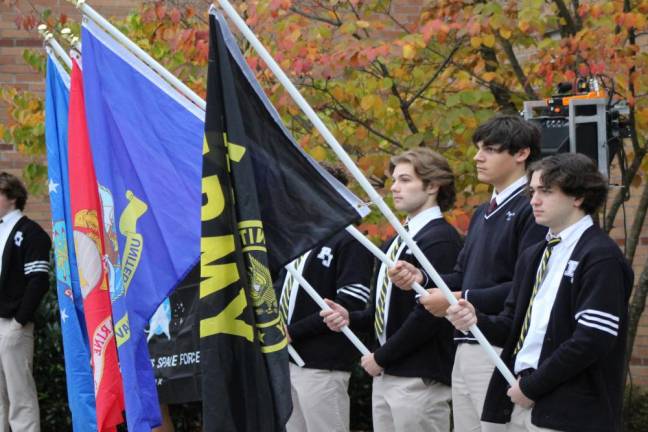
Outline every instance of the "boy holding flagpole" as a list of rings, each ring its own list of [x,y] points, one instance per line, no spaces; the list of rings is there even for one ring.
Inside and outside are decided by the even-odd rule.
[[[466,298],[487,313],[499,313],[511,288],[515,264],[518,257],[524,249],[542,239],[547,230],[534,223],[528,198],[524,193],[526,182],[525,167],[539,156],[540,133],[537,127],[516,115],[500,115],[479,126],[473,135],[473,142],[478,150],[474,157],[479,181],[494,186],[490,203],[484,203],[476,209],[471,221],[465,243],[453,272],[439,272],[457,299]],[[456,430],[464,432],[495,431],[500,427],[480,422],[482,408],[487,386],[494,366],[472,335],[455,332],[457,348],[452,375],[452,393],[454,422]],[[432,286],[430,278],[421,270],[406,262],[398,262],[390,271],[390,276],[394,284],[403,289],[409,290],[412,282],[416,281],[427,288]],[[421,297],[421,304],[431,313],[439,317],[444,316],[449,303],[439,288],[431,288],[427,296]]]
[[[503,346],[502,358],[518,377],[517,383],[509,388],[499,372],[495,372],[490,381],[482,418],[488,421],[507,424],[507,431],[562,431],[585,430],[593,432],[614,432],[620,430],[624,378],[623,374],[627,329],[627,305],[633,282],[632,270],[617,245],[594,223],[591,215],[605,203],[607,190],[606,181],[589,158],[579,154],[559,154],[533,164],[529,170],[529,192],[536,222],[549,228],[546,240],[527,249],[519,258],[512,291],[502,312],[496,315],[482,312],[468,300],[462,300],[448,309],[448,318],[460,331],[476,323],[491,341]]]
[[[286,272],[285,277],[279,278],[279,310],[286,327],[288,340],[306,364],[302,367],[290,362],[290,375],[293,412],[286,426],[287,432],[348,432],[350,428],[350,402],[348,389],[352,366],[359,357],[356,349],[344,335],[330,331],[319,316],[320,307],[300,286],[297,280]],[[370,296],[369,288],[373,264],[372,254],[344,230],[296,259],[291,263],[302,276],[307,279],[322,297],[333,298],[349,310],[363,310]],[[346,187],[348,180],[343,170],[331,165],[324,165],[325,169]]]
[[[368,307],[364,311],[350,313],[340,305],[329,301],[332,310],[320,312],[328,326],[336,331],[350,322],[351,328],[373,332],[376,341],[374,352],[361,357],[362,367],[373,377],[372,408],[374,432],[425,431],[447,432],[450,428],[450,373],[454,349],[451,342],[452,328],[446,320],[429,315],[417,304],[414,293],[394,289],[387,275],[387,265],[381,264],[378,270]],[[451,271],[460,247],[460,240],[456,231],[443,217],[442,211],[451,208],[455,200],[454,176],[447,161],[437,153],[425,148],[415,148],[392,158],[390,168],[393,179],[391,189],[395,208],[407,214],[407,230],[433,265],[441,271]],[[399,236],[386,243],[386,254],[393,260],[397,258],[417,262]]]

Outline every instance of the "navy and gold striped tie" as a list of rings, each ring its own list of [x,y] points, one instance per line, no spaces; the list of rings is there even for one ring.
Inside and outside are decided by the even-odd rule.
[[[384,317],[387,290],[389,282],[389,280],[387,273],[387,268],[385,268],[385,273],[378,294],[375,311],[374,328],[377,337],[383,333],[385,329]],[[397,237],[390,249],[389,256],[390,261],[394,262],[400,248],[402,241],[400,237]]]
[[[284,324],[288,325],[288,320],[290,299],[295,279],[291,273],[287,271],[286,279],[283,287],[280,304],[279,311]],[[297,271],[300,271],[300,266],[306,255],[306,253],[296,259],[291,263],[289,265],[294,267]]]
[[[528,333],[532,312],[533,302],[546,275],[547,271],[547,265],[552,252],[553,247],[562,241],[560,237],[556,237],[549,240],[545,249],[537,272],[535,281],[527,309],[518,341],[513,353],[515,356],[521,349]]]

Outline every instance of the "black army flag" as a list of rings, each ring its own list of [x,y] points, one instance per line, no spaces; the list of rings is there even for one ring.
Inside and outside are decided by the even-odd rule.
[[[201,271],[199,313],[204,431],[282,431],[292,409],[285,334],[270,274],[289,261],[360,218],[365,212],[361,202],[306,155],[293,140],[247,66],[223,18],[213,8],[210,15],[210,43],[205,130],[206,140],[203,152]]]

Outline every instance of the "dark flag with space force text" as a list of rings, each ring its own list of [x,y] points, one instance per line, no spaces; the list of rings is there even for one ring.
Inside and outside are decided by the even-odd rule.
[[[210,47],[205,128],[206,139],[203,150],[201,268],[199,294],[200,340],[202,379],[203,421],[205,431],[241,431],[258,432],[283,430],[292,410],[285,331],[279,315],[277,299],[272,286],[271,274],[293,259],[360,218],[367,213],[361,202],[306,155],[293,140],[248,67],[222,17],[213,8],[210,15]]]

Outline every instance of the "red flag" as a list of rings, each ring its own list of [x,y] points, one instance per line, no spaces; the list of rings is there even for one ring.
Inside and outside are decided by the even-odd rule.
[[[123,422],[122,412],[124,408],[122,380],[118,362],[115,338],[111,314],[111,305],[108,282],[104,265],[105,247],[101,206],[94,167],[89,143],[85,112],[82,73],[77,63],[73,60],[69,109],[68,148],[70,189],[75,248],[92,361],[97,411],[97,425],[100,432],[115,431],[117,425]]]

